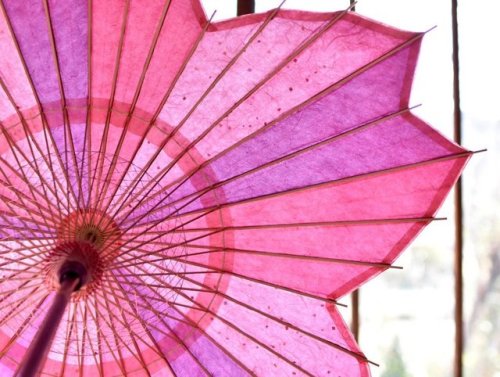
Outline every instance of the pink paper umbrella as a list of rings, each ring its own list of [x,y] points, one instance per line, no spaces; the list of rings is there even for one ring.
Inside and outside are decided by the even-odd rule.
[[[412,114],[407,103],[422,34],[396,30],[347,11],[325,14],[279,10],[213,23],[207,20],[198,0],[64,0],[2,0],[0,16],[0,207],[0,375],[89,376],[369,376],[369,364],[339,314],[337,300],[387,268],[432,219],[472,153],[446,139]]]

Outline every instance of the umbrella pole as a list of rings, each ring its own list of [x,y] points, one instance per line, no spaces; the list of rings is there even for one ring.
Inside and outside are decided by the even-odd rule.
[[[86,272],[84,266],[80,263],[71,261],[64,264],[59,271],[60,281],[60,285],[51,307],[48,311],[44,320],[27,351],[15,375],[17,377],[32,377],[38,374],[44,364],[45,360],[62,317],[73,292],[79,289],[84,281]]]

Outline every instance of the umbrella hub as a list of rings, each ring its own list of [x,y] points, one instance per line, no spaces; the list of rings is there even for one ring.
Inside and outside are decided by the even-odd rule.
[[[72,301],[78,301],[85,298],[97,289],[101,283],[101,279],[105,266],[98,252],[91,242],[85,241],[72,241],[59,244],[49,255],[44,264],[43,269],[46,273],[45,282],[49,289],[57,291],[64,281],[77,277],[79,281],[72,295]]]
[[[66,216],[60,223],[57,230],[57,239],[64,242],[71,241],[82,241],[90,243],[96,250],[99,254],[103,255],[106,249],[106,259],[114,259],[121,245],[121,231],[113,219],[109,216],[101,211],[89,209],[79,209]]]

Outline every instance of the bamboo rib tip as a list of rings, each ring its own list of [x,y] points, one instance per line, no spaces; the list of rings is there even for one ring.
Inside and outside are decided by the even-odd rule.
[[[381,367],[380,366],[379,364],[372,361],[368,359],[365,360],[368,362],[368,363],[377,367]]]
[[[333,299],[330,299],[328,300],[331,304],[345,308],[348,308],[348,305],[341,303]]]
[[[208,20],[209,23],[211,23],[217,12],[217,10],[218,9],[214,10],[212,14]]]
[[[422,33],[423,34],[425,35],[426,34],[432,31],[437,28],[437,25],[435,25],[433,26]]]

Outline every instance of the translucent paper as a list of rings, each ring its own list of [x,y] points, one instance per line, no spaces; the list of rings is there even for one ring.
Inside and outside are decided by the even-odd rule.
[[[336,300],[387,268],[429,222],[458,177],[471,153],[447,140],[410,112],[408,98],[422,34],[399,31],[347,12],[324,14],[279,10],[210,24],[197,1],[4,1],[0,18],[1,126],[0,154],[1,237],[0,358],[2,375],[12,374],[41,322],[57,286],[52,272],[64,256],[54,252],[56,245],[77,241],[91,244],[94,278],[82,291],[75,295],[49,354],[45,374],[121,375],[232,376],[336,375],[369,376],[368,363],[339,314]]]

